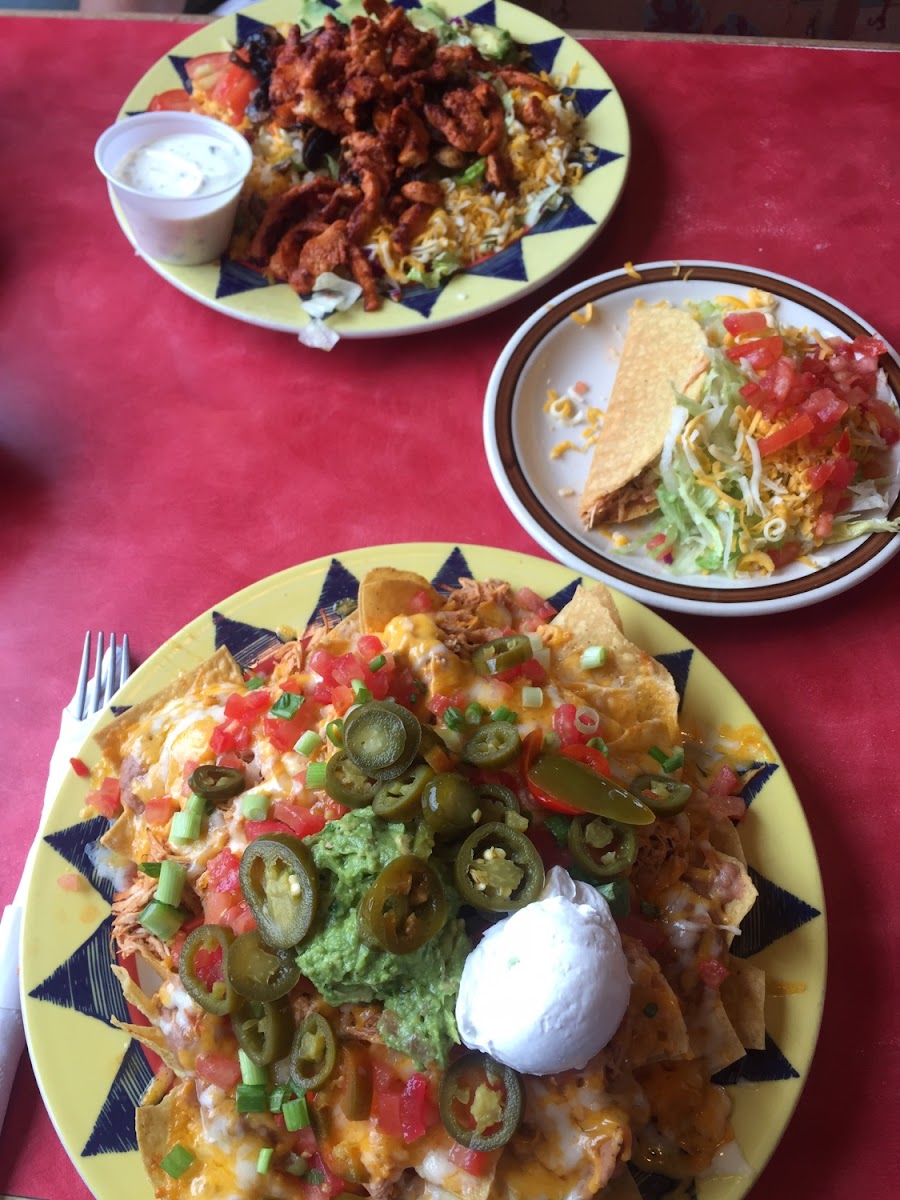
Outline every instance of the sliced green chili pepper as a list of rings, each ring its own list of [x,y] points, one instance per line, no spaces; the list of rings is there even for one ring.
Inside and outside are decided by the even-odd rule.
[[[411,953],[425,944],[443,928],[447,915],[446,897],[440,879],[428,862],[413,855],[403,855],[389,863],[379,874],[360,902],[358,913],[358,930],[364,943],[398,955]]]
[[[423,737],[423,727],[414,714],[404,707],[393,701],[385,702],[399,717],[404,726],[406,737],[405,751],[395,762],[388,766],[374,769],[371,773],[376,780],[383,781],[393,779],[404,773],[412,764],[419,753]]]
[[[306,1092],[317,1090],[325,1084],[334,1072],[337,1061],[337,1045],[334,1033],[327,1019],[320,1013],[313,1012],[308,1015],[296,1030],[290,1052],[290,1077],[295,1090],[302,1095]]]
[[[251,930],[236,938],[230,949],[228,959],[228,975],[233,987],[243,996],[254,1000],[270,1002],[282,998],[291,990],[300,978],[300,970],[292,954],[284,950],[275,950],[265,944],[258,930]]]
[[[491,769],[505,766],[517,757],[521,748],[521,738],[515,725],[504,722],[498,722],[481,727],[469,739],[464,746],[461,757],[463,762],[474,767]]]
[[[461,775],[453,772],[443,772],[433,777],[425,786],[421,800],[421,805],[425,820],[438,839],[449,840],[469,831],[475,823],[475,814],[480,806],[478,794],[470,782]]]
[[[503,821],[507,812],[520,813],[521,809],[518,797],[510,788],[498,783],[479,783],[477,788],[483,820]]]
[[[301,840],[292,834],[275,833],[258,837],[248,845],[241,860],[239,875],[242,892],[256,920],[263,941],[276,949],[289,949],[299,943],[307,933],[314,917],[318,898],[318,875],[309,850]]]
[[[371,804],[377,785],[377,781],[369,777],[353,763],[345,749],[338,751],[327,760],[325,782],[325,789],[331,798],[350,808],[361,808]]]
[[[564,755],[550,752],[537,755],[526,776],[530,785],[570,808],[588,812],[625,824],[638,825],[651,824],[655,819],[652,810],[635,795],[577,760]]]
[[[631,791],[656,814],[662,816],[675,816],[683,810],[692,793],[691,784],[677,781],[665,776],[645,774],[637,777],[631,784]]]
[[[285,999],[269,1002],[244,999],[232,1016],[232,1026],[239,1044],[253,1063],[263,1068],[284,1057],[290,1049],[294,1026],[290,1006]]]
[[[238,1000],[228,977],[229,950],[235,936],[228,927],[216,925],[203,925],[191,931],[186,938],[179,957],[179,972],[183,986],[194,1001],[206,1011],[218,1016],[226,1015],[231,1012]],[[197,963],[197,954],[210,955],[221,952],[221,980],[208,985],[200,975]]]
[[[633,826],[617,824],[604,818],[587,815],[580,815],[572,819],[568,832],[568,847],[574,859],[592,876],[601,879],[608,879],[625,873],[633,864],[637,855],[637,839]]]
[[[343,1083],[340,1105],[348,1120],[367,1120],[371,1112],[373,1096],[373,1083],[372,1066],[368,1048],[357,1042],[347,1042],[340,1049],[340,1066]]]
[[[468,1149],[485,1152],[499,1149],[512,1138],[522,1118],[524,1101],[521,1079],[513,1069],[497,1062],[485,1053],[473,1051],[465,1054],[453,1062],[446,1071],[442,1082],[439,1100],[440,1116],[449,1136]]]
[[[376,770],[391,767],[404,756],[408,739],[406,726],[400,714],[400,705],[374,701],[352,711],[346,718],[344,726],[344,747],[350,760],[365,774],[370,775]]]
[[[421,814],[421,798],[426,786],[435,774],[432,768],[423,762],[410,767],[401,775],[394,779],[379,783],[372,804],[373,812],[384,820],[406,822]]]
[[[463,901],[482,911],[495,912],[512,912],[537,899],[544,885],[544,869],[538,852],[528,837],[499,822],[491,822],[476,829],[465,839],[455,860],[454,869],[457,888]]]
[[[494,675],[527,662],[533,657],[534,651],[530,640],[526,635],[514,634],[493,641],[477,648],[472,655],[472,665],[477,673],[483,675]]]
[[[187,779],[188,786],[193,793],[212,803],[222,802],[244,791],[248,785],[241,769],[208,764],[198,766]]]

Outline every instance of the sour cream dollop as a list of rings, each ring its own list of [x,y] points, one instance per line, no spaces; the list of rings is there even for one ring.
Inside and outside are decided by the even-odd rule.
[[[117,166],[116,177],[123,183],[145,194],[164,197],[202,196],[217,193],[243,174],[242,158],[235,146],[219,138],[191,131],[186,133],[165,134],[132,149]]]
[[[632,986],[618,930],[605,899],[594,887],[573,880],[562,868],[552,868],[539,899],[492,926],[466,960],[457,997],[456,1019],[461,1039],[469,1048],[481,1050],[523,1074],[545,1075],[569,1069],[580,1069],[610,1041],[625,1014]]]

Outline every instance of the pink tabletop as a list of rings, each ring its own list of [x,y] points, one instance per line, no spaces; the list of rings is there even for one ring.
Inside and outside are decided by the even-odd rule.
[[[723,259],[795,277],[839,299],[900,346],[897,256],[900,201],[900,52],[609,38],[588,43],[623,95],[634,139],[631,173],[619,208],[600,238],[566,274],[532,298],[454,330],[395,340],[343,342],[329,355],[302,347],[290,336],[239,324],[181,295],[133,255],[116,224],[91,157],[94,142],[139,76],[190,30],[182,23],[5,17],[2,24],[6,63],[0,84],[0,143],[3,147],[0,373],[0,619],[6,790],[0,904],[11,900],[35,826],[61,707],[70,698],[85,630],[128,630],[138,661],[197,614],[251,581],[313,557],[378,543],[427,540],[481,543],[542,555],[508,511],[494,486],[481,447],[481,411],[489,371],[508,338],[540,301],[575,282],[628,261]],[[898,1051],[896,948],[900,942],[897,842],[900,663],[899,558],[852,592],[800,612],[747,619],[668,617],[725,672],[754,709],[787,764],[806,809],[821,862],[829,910],[829,987],[819,1048],[795,1117],[753,1194],[776,1199],[896,1196]],[[82,1200],[88,1193],[56,1140],[27,1062],[22,1063],[0,1143],[0,1193],[50,1200]]]

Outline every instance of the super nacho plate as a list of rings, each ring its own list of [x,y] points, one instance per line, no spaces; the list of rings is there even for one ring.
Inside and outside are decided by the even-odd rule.
[[[345,337],[392,336],[448,326],[491,311],[523,296],[566,267],[601,230],[619,198],[629,161],[629,131],[622,102],[605,70],[579,43],[542,18],[503,0],[476,6],[457,0],[425,9],[416,1],[403,4],[417,36],[441,37],[448,57],[402,81],[403,91],[389,101],[406,111],[409,129],[424,140],[424,154],[378,116],[378,98],[354,96],[351,113],[348,82],[339,112],[318,112],[334,100],[335,82],[329,48],[310,70],[330,82],[313,98],[300,91],[278,111],[257,112],[255,94],[244,118],[232,117],[253,141],[256,159],[237,224],[252,233],[259,223],[259,208],[287,189],[305,185],[339,189],[309,207],[302,195],[294,222],[318,221],[329,203],[329,244],[310,248],[300,265],[314,275],[350,275],[366,284],[365,299],[327,317],[328,333]],[[121,118],[153,105],[181,107],[193,97],[209,115],[228,118],[234,104],[244,113],[248,92],[219,95],[232,48],[247,45],[255,64],[272,25],[285,33],[295,24],[307,35],[324,21],[361,19],[362,4],[312,0],[263,0],[245,14],[228,15],[183,40],[142,78],[122,105]],[[237,234],[228,256],[207,266],[179,267],[148,259],[149,264],[179,289],[219,311],[254,324],[310,336],[310,317],[294,287],[271,279],[294,277],[298,248],[252,245]],[[494,46],[462,89],[452,57],[469,52],[480,29],[520,46],[512,66]],[[504,122],[500,137],[482,138],[461,131],[468,119]],[[354,245],[351,263],[331,268],[339,225]],[[482,114],[456,111],[470,87],[481,87]],[[404,228],[416,227],[400,250],[387,218],[389,206]],[[314,139],[304,138],[304,126],[314,119],[323,122]],[[378,72],[366,66],[366,87],[377,89]],[[367,205],[377,203],[384,219],[373,225]],[[294,88],[294,67],[284,68],[284,88]],[[374,274],[371,288],[381,298],[373,305],[364,276]],[[255,264],[273,261],[261,271],[247,265],[250,250]],[[127,221],[114,202],[117,219],[130,237]],[[308,295],[309,272],[295,286]],[[534,81],[520,94],[524,69]],[[334,133],[353,128],[340,146]],[[430,194],[437,187],[446,192],[442,202]]]
[[[99,1200],[116,1195],[298,1196],[311,1200],[348,1190],[385,1197],[652,1196],[695,1173],[699,1197],[742,1197],[778,1142],[808,1070],[821,1012],[826,958],[821,883],[806,823],[787,775],[747,707],[710,664],[657,616],[550,563],[487,548],[427,545],[373,548],[307,564],[255,584],[194,621],[143,665],[82,755],[93,778],[70,777],[50,815],[39,851],[24,923],[23,986],[26,1026],[39,1083],[66,1148]],[[110,964],[110,938],[145,962],[140,978]],[[591,1004],[581,1011],[559,982],[569,967]],[[529,970],[528,982],[493,1012],[483,1005]],[[456,1026],[487,1058],[460,1053]]]

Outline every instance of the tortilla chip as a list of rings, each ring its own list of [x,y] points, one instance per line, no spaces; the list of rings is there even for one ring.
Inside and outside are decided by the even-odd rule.
[[[741,885],[736,896],[723,905],[723,912],[727,925],[738,927],[756,902],[758,892],[752,881],[745,863],[727,854],[717,851],[719,859],[723,862],[732,863],[740,873]]]
[[[243,684],[243,672],[227,648],[223,646],[192,671],[181,672],[169,685],[146,700],[134,705],[94,735],[94,739],[112,766],[121,767],[124,746],[130,734],[156,712],[173,700],[219,684],[239,686]]]
[[[764,971],[746,960],[729,957],[728,965],[729,974],[720,987],[722,1003],[738,1037],[746,1049],[765,1049],[765,1025],[764,1010],[766,986]]]
[[[430,598],[433,608],[440,607],[440,597],[427,579],[413,572],[384,567],[374,569],[366,574],[361,581],[358,598],[358,609],[362,633],[381,633],[392,618],[409,612],[412,598],[424,591]]]
[[[659,964],[641,942],[634,938],[623,936],[622,943],[633,985],[626,1015],[611,1043],[612,1047],[620,1046],[624,1052],[627,1066],[633,1070],[653,1062],[690,1057],[691,1052],[686,1024],[678,1001]],[[652,1006],[652,1015],[648,1015],[648,1006]]]
[[[159,1010],[154,1000],[146,995],[124,967],[112,965],[110,969],[120,984],[126,1003],[137,1009],[151,1024],[146,1025],[123,1022],[114,1017],[110,1018],[112,1024],[121,1029],[134,1039],[155,1053],[165,1065],[177,1076],[183,1077],[186,1073],[179,1060],[176,1052],[168,1043],[164,1034],[155,1022],[159,1019]]]
[[[138,1147],[145,1168],[152,1184],[160,1195],[168,1194],[167,1184],[172,1181],[159,1165],[177,1141],[175,1134],[184,1112],[197,1106],[193,1080],[185,1079],[174,1086],[158,1104],[136,1108],[135,1125]]]
[[[713,988],[702,988],[697,998],[684,1006],[684,1015],[693,1056],[703,1061],[710,1077],[744,1056],[745,1048],[729,1018],[718,990]]]
[[[746,868],[747,860],[737,828],[729,818],[722,818],[711,821],[708,839],[713,848],[725,855],[738,861]]]
[[[697,321],[686,311],[666,306],[633,308],[607,411],[595,447],[580,503],[580,513],[587,529],[605,520],[629,521],[656,509],[655,480],[644,473],[658,461],[671,421],[677,392],[683,392],[704,370],[708,362],[706,336]]]

